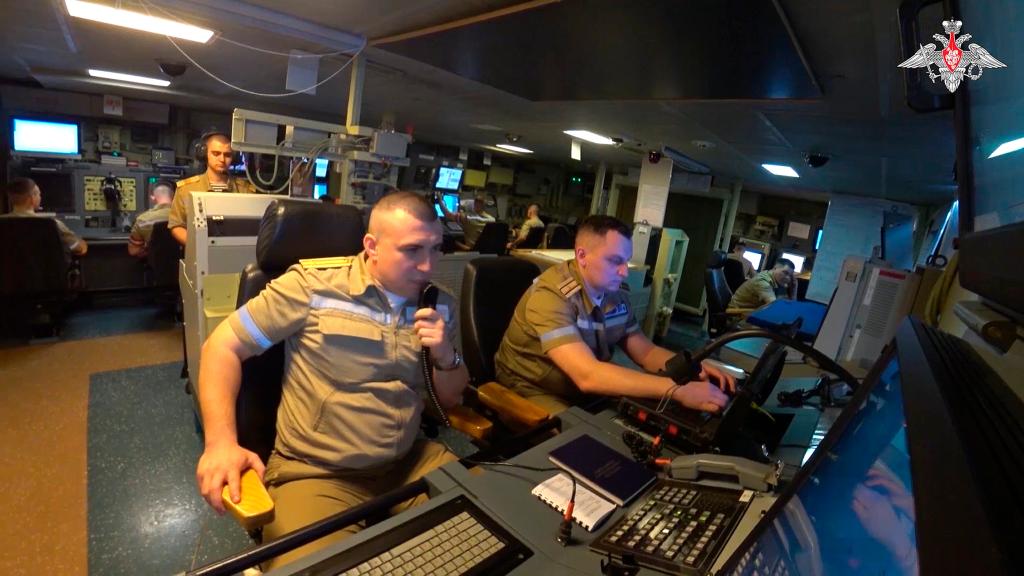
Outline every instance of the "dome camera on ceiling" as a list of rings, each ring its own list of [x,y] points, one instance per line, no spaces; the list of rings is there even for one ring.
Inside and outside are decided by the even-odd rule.
[[[805,160],[808,165],[812,168],[819,168],[827,164],[830,158],[828,155],[815,153],[810,153],[805,156]]]

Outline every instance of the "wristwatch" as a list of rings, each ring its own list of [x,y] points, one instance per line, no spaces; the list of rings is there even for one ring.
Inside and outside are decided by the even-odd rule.
[[[440,366],[436,361],[433,364],[434,368],[440,371],[452,371],[460,367],[463,363],[463,359],[460,353],[456,349],[454,352],[452,365],[445,367]]]

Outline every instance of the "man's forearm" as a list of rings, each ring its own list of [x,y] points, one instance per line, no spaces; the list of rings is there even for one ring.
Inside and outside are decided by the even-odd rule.
[[[613,396],[629,396],[649,398],[661,398],[675,383],[669,378],[643,373],[608,362],[599,362],[592,371],[576,384],[584,393]]]
[[[644,358],[640,364],[647,372],[656,373],[664,368],[668,360],[675,356],[675,353],[659,346],[653,346]]]
[[[229,349],[215,345],[208,341],[203,347],[199,373],[198,395],[204,431],[205,442],[207,446],[226,442],[237,443],[236,416],[235,407],[241,379],[241,359]]]
[[[180,245],[184,246],[187,241],[187,229],[181,226],[177,226],[170,229],[171,235]]]
[[[445,371],[433,369],[433,376],[436,392],[442,405],[445,409],[449,409],[458,403],[468,382],[469,376],[464,362],[458,369]]]

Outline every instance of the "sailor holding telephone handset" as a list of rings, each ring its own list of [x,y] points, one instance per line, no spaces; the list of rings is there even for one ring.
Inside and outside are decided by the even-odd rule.
[[[197,481],[203,497],[217,512],[224,512],[221,494],[227,484],[233,501],[238,502],[240,474],[252,467],[263,479],[276,506],[275,520],[262,529],[267,541],[368,500],[414,480],[456,457],[437,443],[416,438],[425,401],[442,413],[459,402],[469,376],[453,343],[456,305],[451,295],[428,284],[440,254],[442,229],[432,206],[417,194],[398,192],[383,198],[372,210],[362,252],[354,257],[309,260],[294,266],[217,327],[203,346],[198,389],[205,434],[205,449],[197,468]],[[265,467],[256,454],[237,445],[234,408],[240,382],[240,362],[285,339],[286,361],[275,448]],[[351,535],[360,528],[354,525],[272,560],[275,567]],[[433,380],[433,390],[428,392],[427,379]]]

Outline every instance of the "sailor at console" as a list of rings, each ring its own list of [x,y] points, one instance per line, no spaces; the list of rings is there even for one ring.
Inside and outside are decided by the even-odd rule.
[[[669,378],[655,375],[675,353],[655,345],[645,336],[633,314],[627,295],[620,288],[627,275],[627,265],[632,253],[632,231],[622,222],[611,216],[595,215],[589,217],[580,225],[575,244],[575,259],[549,269],[540,275],[534,285],[520,300],[495,359],[497,380],[555,414],[582,400],[586,394],[672,399],[689,408],[716,413],[727,404],[727,393],[735,390],[735,378],[710,364],[703,364],[703,370],[695,381],[679,385]],[[616,345],[621,346],[628,356],[648,373],[631,370],[611,363],[612,351]]]

